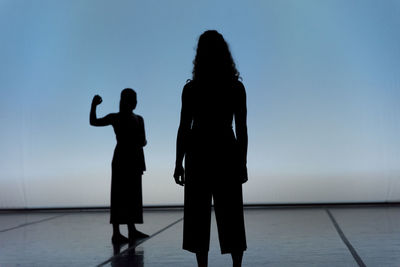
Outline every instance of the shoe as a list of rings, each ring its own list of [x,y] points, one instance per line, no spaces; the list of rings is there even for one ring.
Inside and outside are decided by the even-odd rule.
[[[138,239],[140,238],[142,239],[147,238],[150,236],[148,235],[143,233],[137,230],[136,230],[134,234],[134,237]]]
[[[134,247],[136,247],[136,239],[135,239],[130,236],[129,240],[128,245],[129,248]]]
[[[119,244],[128,243],[129,239],[126,237],[120,234],[118,235],[113,235],[112,238],[112,243],[115,244]]]

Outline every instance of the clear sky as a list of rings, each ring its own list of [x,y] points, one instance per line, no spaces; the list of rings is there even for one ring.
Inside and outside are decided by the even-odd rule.
[[[143,177],[144,204],[182,204],[184,190],[173,182],[172,174],[174,166],[176,133],[179,121],[181,90],[187,79],[191,78],[192,62],[198,37],[206,29],[216,29],[223,34],[228,43],[247,90],[249,145],[248,165],[249,181],[243,188],[246,203],[285,203],[371,201],[400,201],[400,1],[350,0],[191,1],[185,0],[157,1],[112,1],[96,0],[48,1],[0,0],[0,207],[103,206],[109,203],[111,161],[115,140],[112,127],[98,128],[89,126],[88,118],[91,100],[94,94],[101,94],[103,102],[98,109],[99,116],[118,111],[119,94],[124,87],[131,87],[138,92],[138,106],[136,112],[145,118],[148,143],[145,153],[148,170]]]

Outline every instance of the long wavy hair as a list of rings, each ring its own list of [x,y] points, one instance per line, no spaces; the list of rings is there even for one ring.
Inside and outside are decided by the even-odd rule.
[[[230,51],[228,45],[221,34],[215,30],[206,30],[199,38],[195,57],[193,63],[192,80],[201,82],[208,81],[217,81],[230,82],[237,81],[240,77]]]

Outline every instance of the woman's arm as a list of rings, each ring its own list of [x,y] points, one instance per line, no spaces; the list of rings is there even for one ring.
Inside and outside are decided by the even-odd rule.
[[[104,126],[111,125],[112,123],[112,118],[111,114],[108,115],[102,118],[97,118],[96,111],[97,106],[102,102],[102,98],[98,95],[95,95],[93,98],[91,106],[90,115],[90,125],[95,126]]]
[[[175,167],[174,176],[176,183],[183,186],[185,182],[183,163],[184,158],[186,150],[186,143],[188,136],[190,132],[192,120],[192,116],[190,108],[188,101],[188,89],[189,91],[188,84],[184,87],[182,94],[182,104],[180,122],[177,135],[176,152],[176,160]]]
[[[141,134],[141,144],[139,144],[143,147],[146,146],[147,143],[145,131],[144,120],[141,116],[138,116],[142,131]]]
[[[239,83],[237,95],[237,98],[235,112],[235,129],[238,145],[239,161],[240,173],[243,184],[248,180],[247,169],[247,154],[248,144],[247,121],[247,115],[246,96],[246,92],[244,87],[242,83]]]

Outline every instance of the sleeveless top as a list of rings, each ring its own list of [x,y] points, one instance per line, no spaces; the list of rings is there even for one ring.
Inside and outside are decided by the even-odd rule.
[[[117,143],[114,152],[113,163],[117,164],[126,165],[130,165],[130,168],[135,171],[142,172],[146,170],[143,147],[146,143],[144,126],[144,122],[142,117],[138,115],[132,114],[127,114],[115,113],[112,125],[116,136]]]

